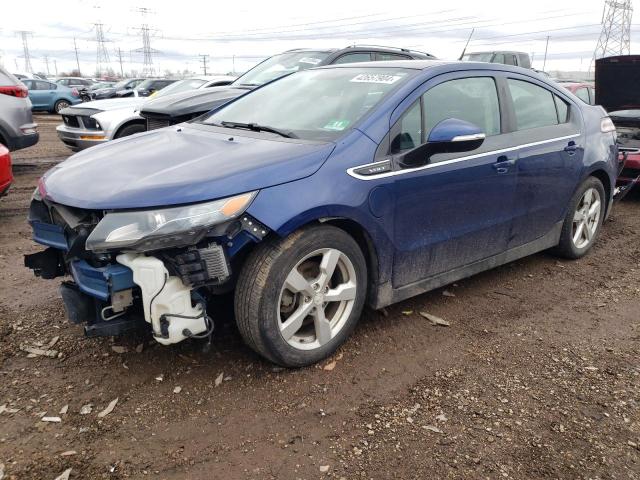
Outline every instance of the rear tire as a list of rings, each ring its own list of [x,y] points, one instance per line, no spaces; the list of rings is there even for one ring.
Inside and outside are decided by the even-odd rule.
[[[121,138],[128,136],[146,131],[146,127],[141,124],[133,124],[124,127],[120,129],[115,137],[116,139]]]
[[[605,215],[607,199],[605,195],[605,190],[601,181],[594,177],[589,177],[581,184],[572,197],[563,225],[559,244],[553,251],[558,255],[570,259],[578,259],[587,254],[594,244],[600,232]]]
[[[70,103],[66,100],[58,100],[54,105],[54,112],[58,114],[59,114],[62,109],[70,107]]]
[[[283,239],[273,239],[258,246],[249,256],[240,273],[235,293],[235,312],[237,325],[246,343],[256,352],[275,363],[288,367],[301,367],[315,363],[329,356],[348,338],[358,321],[364,305],[367,288],[367,271],[364,256],[355,240],[342,230],[331,226],[315,226],[302,229]]]

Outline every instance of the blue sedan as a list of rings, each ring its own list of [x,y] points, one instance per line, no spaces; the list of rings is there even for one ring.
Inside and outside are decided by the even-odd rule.
[[[49,248],[25,258],[25,264],[45,279],[72,275],[60,288],[68,316],[91,336],[123,334],[137,328],[147,328],[160,344],[173,344],[188,338],[210,338],[217,313],[207,306],[214,297],[234,291],[236,323],[248,346],[271,361],[289,367],[308,365],[330,356],[353,331],[365,305],[380,308],[547,248],[566,258],[578,259],[590,251],[611,208],[618,163],[614,126],[602,108],[587,105],[562,87],[529,70],[498,64],[397,61],[324,67],[299,72],[263,86],[198,120],[118,140],[80,153],[45,174],[31,203],[30,218],[35,241]]]
[[[21,81],[28,87],[28,95],[31,101],[33,111],[46,111],[52,113],[58,113],[63,109],[81,102],[80,94],[76,88],[70,88],[63,85],[43,80],[26,79]]]

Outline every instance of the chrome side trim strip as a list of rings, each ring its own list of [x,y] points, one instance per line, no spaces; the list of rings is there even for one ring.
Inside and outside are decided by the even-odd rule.
[[[484,140],[486,137],[484,133],[480,133],[476,134],[464,135],[453,137],[451,141],[454,142],[474,141],[477,140]]]
[[[487,156],[510,152],[521,149],[531,147],[542,145],[559,141],[573,139],[581,136],[581,133],[534,142],[513,147],[475,154],[453,159],[426,165],[420,167],[404,169],[397,171],[388,172],[375,175],[370,175],[366,176],[357,174],[355,170],[364,167],[375,165],[383,161],[360,165],[347,169],[347,174],[357,179],[370,181],[393,176],[402,175],[428,169],[434,168],[445,165],[481,158]]]

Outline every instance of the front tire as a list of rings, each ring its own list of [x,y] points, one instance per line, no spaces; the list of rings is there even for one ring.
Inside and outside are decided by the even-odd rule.
[[[331,355],[348,337],[357,323],[364,305],[367,288],[367,268],[363,254],[355,240],[342,230],[331,226],[315,226],[302,229],[283,239],[275,239],[260,245],[252,252],[241,270],[235,292],[235,311],[237,325],[245,341],[253,350],[275,363],[288,367],[300,367],[315,363]]]
[[[555,250],[558,255],[571,259],[578,259],[587,254],[597,239],[604,219],[606,208],[606,199],[605,192],[602,182],[594,177],[589,177],[579,187],[572,198],[565,218],[559,243]]]

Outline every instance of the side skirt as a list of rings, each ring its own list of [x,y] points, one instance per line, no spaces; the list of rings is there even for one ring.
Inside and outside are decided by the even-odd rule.
[[[379,286],[378,293],[371,306],[375,309],[379,309],[415,296],[438,288],[451,283],[522,258],[558,245],[562,229],[563,221],[559,221],[549,233],[529,243],[506,251],[497,255],[419,281],[411,284],[394,289],[390,282]]]

